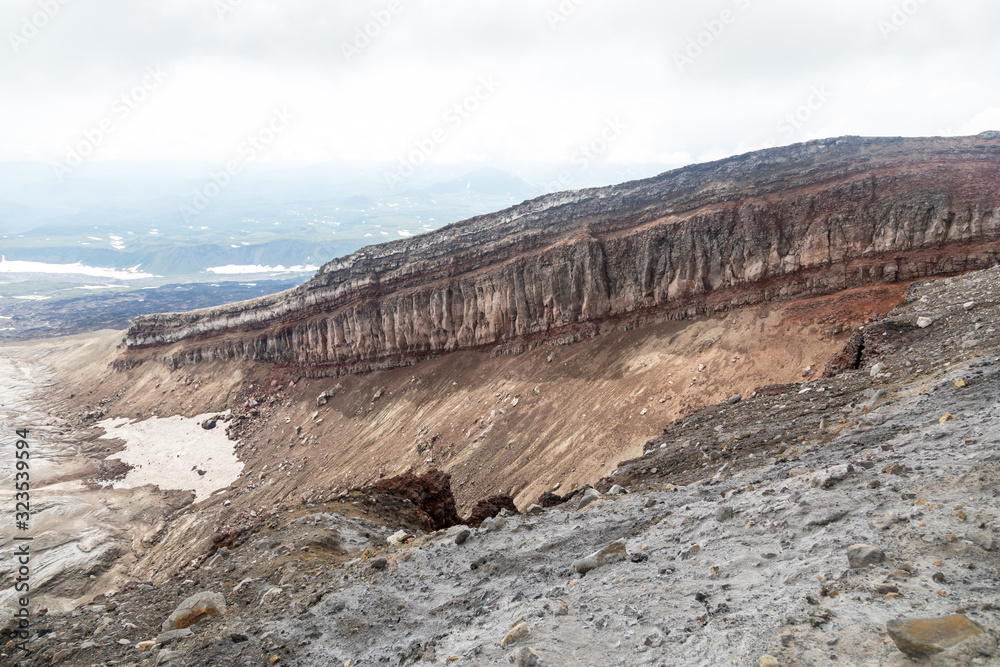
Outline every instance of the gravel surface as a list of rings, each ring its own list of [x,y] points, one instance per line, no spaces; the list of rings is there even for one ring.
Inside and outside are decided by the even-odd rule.
[[[897,644],[899,633],[923,631],[911,621],[964,615],[966,636],[945,624],[956,644],[919,662],[928,665],[988,665],[1000,663],[1000,467],[1000,352],[996,330],[998,269],[912,286],[905,306],[865,327],[863,348],[852,356],[858,368],[833,376],[759,391],[691,414],[648,443],[644,457],[621,464],[613,476],[594,485],[602,494],[578,510],[583,494],[548,509],[489,519],[475,531],[459,526],[423,534],[381,495],[358,491],[329,502],[304,505],[263,516],[209,558],[156,586],[138,581],[78,609],[32,618],[31,656],[5,648],[0,664],[156,665],[286,664],[291,665],[459,664],[578,665],[913,665]],[[201,618],[184,637],[160,637],[163,623],[188,596],[205,591],[224,595],[226,614]]]

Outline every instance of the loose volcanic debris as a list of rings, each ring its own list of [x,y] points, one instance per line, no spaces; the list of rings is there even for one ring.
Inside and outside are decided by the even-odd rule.
[[[5,648],[1,664],[215,664],[232,662],[310,665],[442,662],[449,664],[749,664],[774,665],[875,664],[901,667],[917,654],[930,665],[990,665],[998,659],[1000,487],[1000,343],[996,330],[999,269],[915,286],[907,304],[865,328],[866,335],[891,341],[869,366],[711,406],[674,423],[638,460],[623,463],[614,477],[568,499],[546,494],[527,515],[502,511],[475,531],[461,525],[424,533],[421,513],[396,479],[383,486],[395,491],[356,490],[334,500],[256,517],[241,539],[222,540],[212,557],[159,584],[131,582],[67,613],[33,613],[30,657]],[[164,635],[161,627],[177,606],[194,594],[223,593],[226,613],[204,617],[176,635]],[[578,566],[607,551],[596,569]],[[934,318],[926,329],[915,325],[919,317]],[[388,537],[400,529],[404,537],[389,545]]]

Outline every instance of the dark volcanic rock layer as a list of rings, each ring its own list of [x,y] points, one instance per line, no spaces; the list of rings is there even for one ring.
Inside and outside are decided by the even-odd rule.
[[[393,366],[452,350],[523,346],[534,341],[586,334],[606,324],[652,316],[686,317],[769,300],[822,294],[863,285],[951,274],[996,264],[1000,250],[1000,132],[964,138],[904,139],[839,138],[756,152],[617,186],[553,194],[495,213],[456,223],[429,234],[364,249],[324,265],[312,279],[293,290],[240,303],[185,313],[142,316],[133,321],[125,336],[128,356],[145,356],[139,349],[170,345],[164,356],[171,365],[218,359],[246,359],[342,372]]]

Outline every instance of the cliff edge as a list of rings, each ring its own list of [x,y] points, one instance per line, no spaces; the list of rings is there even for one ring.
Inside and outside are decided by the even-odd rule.
[[[499,212],[469,219],[417,237],[365,248],[324,265],[313,278],[293,290],[221,307],[135,318],[125,334],[125,362],[147,356],[144,348],[168,348],[156,354],[172,366],[215,360],[241,359],[290,365],[324,374],[389,368],[458,349],[522,348],[538,340],[587,335],[605,326],[646,317],[690,317],[754,303],[826,294],[858,286],[954,274],[997,264],[1000,239],[1000,132],[960,138],[836,138],[762,151],[667,172],[659,176],[620,185],[546,195]]]

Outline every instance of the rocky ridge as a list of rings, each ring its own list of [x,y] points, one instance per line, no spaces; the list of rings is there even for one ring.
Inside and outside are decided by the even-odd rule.
[[[668,426],[639,459],[622,463],[612,477],[567,498],[547,494],[518,517],[502,510],[475,530],[460,526],[422,533],[406,503],[365,490],[253,518],[238,537],[159,585],[134,581],[68,613],[36,613],[32,656],[5,654],[2,664],[142,664],[210,665],[238,660],[252,664],[327,665],[331,664],[706,665],[909,665],[990,665],[1000,656],[1000,511],[1000,395],[999,268],[964,276],[915,284],[902,307],[863,328],[861,349],[852,366],[828,377],[770,387],[702,409]],[[215,594],[223,595],[226,610],[167,635],[163,622]],[[409,492],[390,481],[384,487],[406,497]],[[433,498],[432,505],[450,515],[449,504]]]
[[[446,352],[464,349],[521,350],[540,340],[575,339],[646,317],[689,317],[753,303],[830,293],[858,286],[954,274],[995,265],[1000,247],[1000,139],[995,132],[968,138],[898,139],[839,138],[756,152],[617,186],[547,195],[503,211],[457,223],[424,235],[364,249],[324,265],[312,279],[292,291],[230,305],[185,313],[142,316],[133,321],[124,338],[128,349],[118,363],[126,368],[153,356],[172,365],[239,359],[290,365],[317,374],[337,374],[403,365]]]

